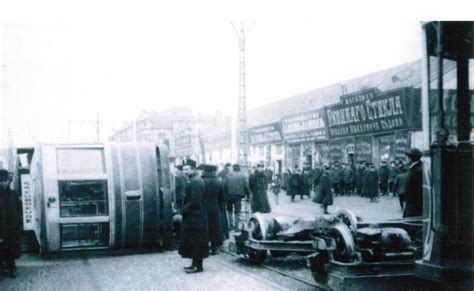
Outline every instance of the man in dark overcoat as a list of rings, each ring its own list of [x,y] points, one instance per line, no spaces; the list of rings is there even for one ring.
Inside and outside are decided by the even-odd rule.
[[[270,204],[269,203],[267,193],[267,186],[266,179],[264,173],[264,168],[262,163],[258,163],[255,173],[254,173],[249,176],[249,187],[251,195],[250,203],[251,205],[251,209],[252,213],[258,212],[263,213],[267,213],[271,212]]]
[[[175,208],[178,213],[182,213],[181,212],[182,203],[183,199],[186,185],[188,181],[188,177],[182,172],[183,168],[183,166],[182,165],[178,165],[177,167],[176,165],[175,184]]]
[[[349,195],[351,194],[353,190],[354,180],[354,171],[352,167],[348,164],[342,164],[344,165],[343,170],[343,187],[342,191],[343,195]]]
[[[398,175],[401,171],[401,169],[396,165],[395,161],[391,161],[390,163],[389,172],[388,187],[388,191],[393,193],[393,197],[394,196],[398,195],[393,191],[394,187],[394,183]]]
[[[211,255],[218,255],[218,247],[224,242],[224,237],[221,213],[221,209],[224,209],[224,193],[222,184],[216,175],[217,167],[213,165],[202,164],[200,166],[203,172],[201,176],[204,183],[204,196],[207,204],[208,214],[208,223],[209,239],[211,250]]]
[[[355,176],[355,185],[356,191],[358,195],[362,196],[362,190],[363,182],[365,175],[365,165],[363,162],[359,162],[357,166],[356,165]]]
[[[319,184],[317,188],[315,198],[312,200],[315,202],[321,204],[323,208],[324,214],[329,214],[328,210],[328,206],[333,204],[333,202],[332,183],[330,179],[329,166],[325,165],[323,168],[322,174],[321,175]]]
[[[303,168],[302,175],[302,182],[301,199],[303,199],[304,195],[310,197],[310,191],[312,187],[312,183],[313,181],[311,165],[309,163],[305,163]]]
[[[0,268],[5,263],[7,271],[12,278],[16,276],[16,268],[15,259],[19,257],[20,253],[20,248],[19,241],[21,229],[20,224],[21,223],[20,218],[19,199],[15,192],[10,189],[10,181],[9,171],[0,168]]]
[[[303,185],[302,179],[302,175],[300,170],[296,164],[292,173],[290,177],[289,186],[289,190],[287,194],[291,196],[291,201],[294,202],[295,198],[295,196],[299,194],[302,200],[303,196],[302,191],[302,183]]]
[[[365,173],[365,178],[363,182],[363,187],[362,192],[362,196],[370,198],[370,202],[377,202],[378,198],[379,188],[379,178],[377,170],[375,168],[374,164],[370,163],[369,162],[368,167],[368,168]]]
[[[422,154],[420,150],[416,148],[411,148],[406,154],[410,159],[411,163],[408,172],[405,185],[405,203],[406,201],[403,217],[407,217],[422,216],[423,212],[423,199],[422,188],[423,164],[421,160]]]
[[[227,214],[228,218],[229,228],[233,230],[237,229],[240,221],[240,216],[242,205],[242,199],[247,198],[248,200],[249,194],[248,177],[242,172],[239,164],[234,164],[232,167],[232,172],[228,174],[224,180],[224,192],[226,199]]]
[[[207,205],[204,194],[204,183],[197,173],[196,168],[196,162],[192,160],[187,160],[186,164],[183,168],[184,172],[190,180],[186,186],[182,209],[182,222],[180,239],[179,254],[184,258],[192,258],[192,265],[185,268],[186,273],[194,273],[203,271],[203,259],[208,257],[209,253],[208,216]]]
[[[320,181],[320,180],[322,173],[322,168],[321,170],[320,166],[316,165],[313,170],[312,172],[313,184],[313,191],[316,191],[316,189]]]
[[[388,195],[388,186],[389,174],[390,170],[385,160],[381,160],[381,165],[379,169],[379,183],[381,195]]]

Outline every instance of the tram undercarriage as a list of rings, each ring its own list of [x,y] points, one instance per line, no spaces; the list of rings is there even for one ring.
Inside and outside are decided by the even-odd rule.
[[[326,285],[332,289],[339,289],[343,286],[354,285],[365,282],[379,280],[385,284],[394,280],[414,278],[415,260],[421,257],[422,247],[422,222],[418,219],[377,223],[364,223],[349,210],[340,210],[332,215],[323,215],[312,218],[297,219],[269,214],[256,213],[250,216],[246,223],[241,225],[240,231],[234,233],[229,249],[231,252],[242,255],[252,262],[258,264],[264,262],[268,253],[275,257],[285,257],[294,252],[300,255],[306,256],[307,264],[317,282]]]

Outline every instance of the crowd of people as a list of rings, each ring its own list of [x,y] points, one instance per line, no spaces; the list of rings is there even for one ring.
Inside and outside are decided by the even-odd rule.
[[[239,164],[230,165],[226,164],[223,170],[218,173],[217,166],[204,164],[197,167],[196,162],[188,159],[185,164],[176,167],[175,182],[175,209],[181,216],[181,221],[176,224],[179,243],[179,253],[183,258],[192,258],[192,264],[184,269],[186,273],[195,273],[203,271],[203,259],[209,256],[218,254],[218,249],[228,237],[230,231],[239,228],[243,204],[248,204],[252,213],[256,212],[265,213],[271,212],[270,204],[267,197],[268,181],[263,164],[258,164],[248,175],[242,172]]]

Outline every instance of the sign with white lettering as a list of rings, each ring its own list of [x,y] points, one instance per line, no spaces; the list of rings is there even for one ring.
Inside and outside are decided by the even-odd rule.
[[[285,118],[281,122],[283,138],[288,142],[316,141],[326,141],[327,139],[326,122],[323,109],[319,109],[308,112]]]
[[[261,144],[267,144],[278,143],[282,142],[281,128],[280,123],[273,123],[263,126],[261,126],[249,129],[250,142],[252,145]]]
[[[361,91],[341,96],[340,99],[341,99],[341,103],[347,105],[356,103],[360,102],[364,102],[370,100],[372,100],[375,96],[379,94],[380,92],[381,91],[376,88],[372,88]]]
[[[31,179],[30,175],[24,174],[21,177],[21,184],[22,200],[23,220],[23,224],[24,230],[35,230],[34,226],[35,218],[34,213],[32,189]]]
[[[193,132],[185,130],[187,131],[182,131],[178,133],[175,137],[175,154],[178,158],[179,157],[189,156],[193,154],[193,146],[192,133]]]
[[[413,97],[407,93],[412,91],[395,90],[374,97],[368,100],[347,104],[342,103],[332,106],[326,107],[326,111],[328,126],[329,137],[334,138],[394,131],[408,128],[407,119],[409,115],[407,105],[407,98]]]

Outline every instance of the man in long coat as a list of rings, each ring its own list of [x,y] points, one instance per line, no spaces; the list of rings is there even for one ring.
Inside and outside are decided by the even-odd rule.
[[[410,158],[411,162],[408,172],[406,180],[405,189],[405,199],[406,203],[404,211],[403,217],[407,217],[420,216],[423,214],[423,199],[422,188],[423,164],[421,161],[422,154],[420,150],[415,148],[412,148],[405,154]]]
[[[322,172],[318,186],[317,185],[316,195],[313,201],[322,205],[324,213],[324,214],[328,214],[328,206],[333,204],[332,183],[330,179],[329,166],[325,165]]]
[[[269,203],[267,193],[267,186],[266,179],[264,173],[263,164],[258,164],[255,172],[249,176],[249,187],[251,195],[251,209],[252,213],[258,212],[263,213],[267,213],[271,212],[270,204]]]
[[[302,194],[301,198],[303,199],[304,194],[305,195],[309,197],[310,197],[310,191],[312,187],[313,178],[311,166],[309,163],[305,163],[303,168],[302,177],[302,187],[301,194]]]
[[[380,191],[382,195],[388,195],[388,185],[389,175],[390,169],[389,169],[387,164],[385,160],[381,161],[381,165],[379,169],[379,179]]]
[[[365,198],[366,197],[370,198],[370,202],[377,202],[378,198],[379,186],[379,180],[378,173],[375,168],[375,167],[372,163],[368,163],[368,168],[365,173],[365,178],[363,182],[362,194]]]
[[[349,195],[352,193],[354,186],[354,171],[352,167],[348,164],[344,164],[343,171],[343,187],[342,191],[343,195]]]
[[[186,187],[182,208],[182,222],[180,239],[179,254],[184,258],[192,258],[192,265],[185,268],[186,273],[194,273],[203,271],[203,259],[208,257],[209,253],[208,218],[207,204],[204,195],[204,183],[197,173],[196,168],[196,162],[192,160],[188,160],[183,168],[185,174],[189,177],[189,181]]]
[[[0,168],[0,268],[3,263],[5,263],[8,272],[11,277],[16,277],[16,271],[15,258],[18,258],[20,254],[19,240],[20,234],[20,224],[19,201],[16,193],[9,188],[10,180],[8,171]]]
[[[224,193],[222,184],[216,175],[217,167],[212,165],[200,165],[203,172],[201,176],[204,183],[204,196],[207,203],[208,215],[208,221],[209,241],[211,245],[211,255],[217,255],[219,246],[223,244],[224,238],[222,220],[221,216],[226,214],[221,214],[221,209],[224,209]]]

